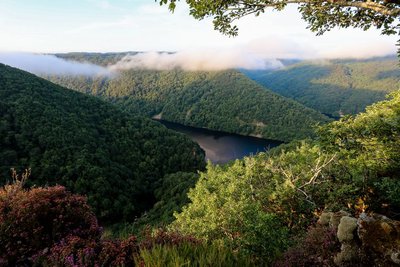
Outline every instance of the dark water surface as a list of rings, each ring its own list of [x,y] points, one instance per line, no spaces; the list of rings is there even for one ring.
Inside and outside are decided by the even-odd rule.
[[[175,131],[188,135],[193,141],[197,142],[206,153],[206,159],[210,160],[214,163],[225,163],[232,160],[239,159],[249,155],[255,154],[258,152],[264,152],[270,148],[274,148],[283,142],[271,140],[234,134],[187,126],[161,120],[157,120],[168,128]]]

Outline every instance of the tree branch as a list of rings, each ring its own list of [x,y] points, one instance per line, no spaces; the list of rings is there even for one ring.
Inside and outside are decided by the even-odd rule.
[[[243,7],[237,7],[238,10],[245,8],[258,8],[277,7],[288,4],[317,4],[325,2],[335,6],[344,7],[354,7],[367,10],[371,10],[382,15],[396,17],[400,17],[400,8],[392,8],[382,4],[368,0],[366,2],[362,1],[356,1],[334,0],[319,1],[311,0],[283,0],[279,1],[267,1],[264,3],[251,3],[244,1],[240,1],[237,3]],[[399,3],[395,1],[389,2],[387,3],[399,5]]]

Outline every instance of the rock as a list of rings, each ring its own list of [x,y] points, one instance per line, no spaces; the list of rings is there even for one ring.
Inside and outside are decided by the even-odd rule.
[[[356,245],[351,242],[352,243],[343,243],[341,246],[341,252],[338,253],[334,258],[334,263],[338,266],[343,266],[346,262],[350,262],[357,257],[358,253],[358,249]]]
[[[346,216],[345,216],[340,219],[340,223],[338,226],[337,236],[340,242],[342,243],[348,241],[352,241],[354,238],[354,233],[357,227],[357,219],[352,217]]]
[[[340,222],[338,226],[337,235],[338,239],[341,244],[341,251],[334,258],[334,263],[339,266],[343,266],[346,263],[353,261],[358,255],[358,246],[356,241],[356,237],[354,234],[357,227],[357,219],[349,216],[343,216],[340,218]],[[344,213],[337,214],[343,215]]]
[[[320,216],[319,221],[318,219],[318,223],[325,226],[329,225],[331,218],[333,214],[333,212],[323,212]]]
[[[338,211],[340,212],[336,212],[332,214],[330,221],[330,226],[336,228],[337,228],[340,223],[341,218],[345,216],[349,216],[351,215],[347,212],[343,211]]]
[[[390,255],[392,256],[390,257],[393,263],[394,262],[396,264],[400,265],[400,253],[398,252],[394,252]]]
[[[382,259],[382,261],[387,261],[393,264],[400,264],[400,221],[395,221],[381,215],[374,214],[369,216],[365,214],[361,214],[358,220],[358,236],[361,242],[363,251],[373,254]]]
[[[338,266],[362,266],[391,267],[400,266],[400,221],[391,220],[385,216],[376,214],[368,214],[364,213],[360,214],[358,219],[354,218],[348,213],[343,210],[338,212],[323,212],[318,221],[319,224],[331,230],[336,231],[337,240],[340,242],[340,252],[333,257],[334,264]]]

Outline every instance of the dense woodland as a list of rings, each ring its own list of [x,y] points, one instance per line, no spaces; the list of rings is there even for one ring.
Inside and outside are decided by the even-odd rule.
[[[239,72],[234,70],[214,72],[190,72],[179,70],[160,71],[135,69],[121,72],[112,77],[62,76],[55,76],[45,77],[53,82],[78,91],[94,95],[118,104],[130,113],[146,115],[150,117],[157,116],[165,120],[190,126],[203,127],[215,130],[246,135],[251,135],[283,141],[287,141],[313,136],[313,126],[319,123],[325,123],[330,120],[323,115],[292,100],[280,96],[265,89]]]
[[[400,171],[400,92],[391,93],[389,99],[368,107],[366,112],[353,117],[349,116],[319,127],[316,138],[312,140],[296,141],[257,155],[222,166],[208,164],[206,171],[200,173],[200,177],[194,174],[180,173],[168,175],[157,183],[159,187],[154,193],[159,202],[141,220],[152,225],[167,224],[164,230],[146,230],[137,238],[131,234],[136,232],[139,222],[125,226],[119,239],[109,239],[109,230],[104,233],[83,197],[70,194],[62,187],[23,189],[20,177],[14,178],[14,184],[6,186],[0,190],[0,261],[6,265],[35,264],[50,266],[94,266],[99,265],[124,266],[165,266],[169,264],[188,264],[192,266],[319,266],[335,266],[341,247],[338,225],[324,226],[320,223],[314,224],[322,211],[340,211],[349,220],[361,213],[379,213],[398,220],[400,209],[399,175]],[[397,229],[386,217],[384,225],[378,221],[377,228],[368,229],[371,236],[363,237],[363,246],[349,257],[341,259],[341,266],[394,266],[391,251],[388,255],[382,248],[396,248],[396,236],[388,235],[388,242],[380,233],[382,225],[387,229]],[[42,87],[50,84],[31,75],[2,66],[6,70],[3,77],[23,76],[32,84],[39,83]],[[113,174],[110,181],[115,186],[118,181]],[[63,88],[53,87],[56,92],[65,92]],[[88,101],[93,98],[72,94]],[[53,223],[40,225],[40,219]],[[108,194],[115,187],[108,187],[104,194]],[[184,193],[188,191],[189,203]],[[176,210],[172,219],[171,210]],[[40,100],[40,93],[34,98]],[[373,247],[378,242],[378,248]]]
[[[0,183],[4,184],[10,179],[10,168],[15,168],[20,171],[26,168],[33,169],[28,185],[51,185],[60,184],[66,186],[70,191],[89,196],[87,200],[101,220],[112,222],[126,220],[132,220],[154,204],[157,200],[155,192],[163,182],[163,177],[176,172],[195,172],[204,168],[204,153],[197,145],[183,135],[170,131],[163,126],[149,119],[130,115],[116,107],[99,99],[63,88],[33,75],[4,65],[0,65]]]
[[[398,90],[388,95],[387,99],[367,107],[365,112],[318,126],[311,139],[296,140],[263,153],[222,165],[205,164],[203,151],[184,136],[170,131],[151,119],[130,115],[143,104],[142,114],[149,116],[163,114],[167,111],[179,118],[180,112],[173,113],[168,104],[185,103],[185,94],[214,95],[203,87],[203,82],[217,88],[231,84],[235,93],[247,79],[237,71],[184,73],[180,71],[126,71],[117,78],[133,83],[122,96],[117,80],[61,77],[56,78],[83,86],[78,89],[93,94],[92,90],[97,82],[104,83],[94,95],[113,100],[117,105],[64,88],[25,72],[0,64],[0,142],[1,182],[4,186],[0,190],[0,266],[166,266],[171,265],[210,266],[336,266],[340,259],[340,266],[395,266],[398,237],[384,232],[395,233],[400,214],[400,94]],[[343,254],[342,218],[358,223],[354,217],[365,218],[366,214],[383,214],[384,221],[363,229],[364,233],[353,245],[358,247],[351,255]],[[139,102],[133,96],[140,92],[154,103]],[[245,88],[257,90],[264,90],[251,81]],[[320,224],[326,214],[332,214],[328,225]],[[168,89],[175,93],[179,101],[167,98]],[[240,100],[259,101],[246,96],[244,88]],[[229,102],[222,90],[214,94]],[[199,111],[212,110],[212,101]],[[16,170],[10,179],[10,167]],[[199,82],[189,75],[200,76]],[[151,88],[167,88],[158,92]],[[141,89],[132,93],[132,87]]]
[[[292,64],[283,69],[275,71],[243,71],[247,75],[266,87],[279,94],[293,99],[309,107],[334,117],[338,117],[345,114],[356,114],[365,110],[366,106],[385,99],[385,95],[400,88],[400,70],[398,67],[399,62],[397,57],[391,56],[382,58],[374,58],[362,60],[319,60],[312,62],[301,62],[296,64]]]
[[[46,78],[80,92],[70,90],[20,70],[0,64],[0,266],[60,266],[64,267],[127,266],[241,266],[307,267],[312,266],[361,266],[394,267],[400,265],[400,97],[398,61],[393,58],[363,60],[332,60],[315,63],[286,61],[290,66],[278,71],[245,72],[249,76],[280,94],[275,94],[237,71],[203,72],[131,70],[105,77],[54,76]],[[397,35],[399,31],[400,4],[396,1],[269,1],[251,0],[213,1],[187,0],[191,15],[196,19],[211,18],[215,29],[232,36],[238,34],[237,20],[249,14],[261,15],[271,6],[275,11],[282,11],[287,4],[298,3],[298,10],[309,29],[321,34],[336,27],[377,28],[385,35]],[[274,149],[222,165],[205,164],[203,151],[186,137],[168,130],[148,117],[155,117],[195,126],[288,141]],[[120,60],[127,53],[73,53],[57,55],[63,58],[107,66]],[[173,11],[180,2],[175,0],[156,1]],[[321,113],[336,117],[336,121],[330,120]]]
[[[140,52],[136,52],[116,53],[101,53],[79,52],[73,52],[71,53],[63,53],[53,54],[56,56],[63,59],[75,61],[83,63],[89,63],[101,66],[106,66],[111,65],[116,63],[128,55],[134,55]]]
[[[390,99],[368,107],[366,112],[353,117],[347,117],[319,128],[317,140],[304,141],[282,146],[268,153],[261,153],[254,157],[249,157],[224,166],[208,166],[207,171],[203,172],[195,188],[188,193],[191,203],[184,207],[182,212],[175,214],[176,220],[171,224],[171,229],[210,240],[220,240],[238,249],[245,250],[265,260],[270,261],[281,253],[290,243],[290,237],[303,231],[313,221],[316,213],[325,209],[334,211],[345,210],[353,214],[367,211],[384,214],[390,218],[399,219],[400,205],[400,92],[395,92]],[[309,262],[303,266],[310,266],[312,258],[308,258]],[[288,266],[296,266],[295,262],[291,262]],[[303,261],[302,256],[296,260]],[[315,265],[319,259],[314,259]]]

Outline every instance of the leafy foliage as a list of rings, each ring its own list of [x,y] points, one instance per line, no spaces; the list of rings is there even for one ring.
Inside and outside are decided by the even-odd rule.
[[[253,266],[251,258],[232,252],[229,248],[216,244],[207,244],[190,236],[183,236],[177,233],[160,230],[153,233],[149,232],[139,241],[135,236],[131,236],[124,240],[112,240],[101,238],[102,230],[98,225],[96,217],[87,204],[84,197],[72,194],[63,187],[59,186],[44,188],[23,189],[19,179],[13,184],[7,185],[0,189],[0,265],[5,266],[64,266],[68,267],[101,266],[176,266],[177,262],[197,266],[213,265],[220,266]]]
[[[261,153],[256,156],[238,160],[228,166],[216,166],[208,165],[206,172],[200,174],[200,178],[194,189],[190,190],[189,197],[191,201],[179,214],[175,214],[176,220],[171,224],[172,229],[210,240],[219,240],[245,250],[264,259],[274,260],[289,243],[288,233],[293,236],[303,232],[307,225],[314,221],[315,211],[326,209],[338,210],[346,209],[354,213],[366,210],[383,213],[389,216],[398,216],[400,209],[397,193],[400,169],[400,91],[392,93],[389,100],[380,102],[367,108],[366,112],[354,117],[348,117],[320,127],[317,141],[304,141],[274,149],[269,154]],[[310,257],[304,260],[315,262],[318,252],[309,251]],[[310,241],[310,245],[317,246],[319,241]],[[384,190],[392,186],[391,190]]]
[[[287,230],[284,225],[272,211],[265,211],[260,201],[268,201],[266,194],[262,196],[258,190],[261,181],[259,175],[251,172],[253,166],[259,170],[263,168],[260,161],[256,162],[247,157],[244,164],[238,160],[230,167],[213,166],[209,165],[207,173],[202,173],[200,179],[195,188],[189,192],[189,197],[192,202],[188,206],[184,207],[182,213],[175,215],[177,219],[171,226],[175,230],[209,240],[223,240],[230,245],[261,257],[268,261],[273,259],[286,245]],[[269,199],[274,198],[269,195]]]
[[[144,231],[150,227],[154,228],[165,227],[174,220],[173,212],[180,212],[183,206],[187,204],[189,201],[187,194],[189,190],[195,186],[199,176],[194,173],[177,172],[173,174],[167,175],[163,178],[162,182],[155,191],[155,198],[156,200],[154,206],[149,210],[144,213],[136,220],[132,224],[132,222],[117,223],[107,228],[107,233],[117,238],[126,238],[132,235],[141,235]]]
[[[334,117],[338,117],[344,114],[356,114],[365,110],[366,106],[385,99],[385,95],[398,89],[400,84],[400,71],[398,67],[398,60],[392,57],[363,60],[333,60],[322,62],[303,62],[291,65],[281,70],[275,71],[244,71],[244,73],[256,81],[275,92],[283,96],[291,98],[309,107]]]
[[[308,24],[308,28],[320,35],[336,27],[345,28],[351,27],[360,28],[366,30],[372,27],[382,30],[382,34],[389,35],[399,34],[400,26],[399,22],[400,14],[400,5],[398,1],[364,0],[353,0],[335,1],[317,0],[313,1],[305,0],[242,0],[217,1],[203,0],[185,0],[190,9],[190,15],[199,20],[209,17],[213,18],[214,28],[225,34],[233,36],[238,35],[238,27],[233,24],[236,20],[248,15],[253,14],[256,16],[265,13],[268,8],[279,11],[283,10],[288,4],[297,4],[298,10],[304,19]],[[175,10],[177,0],[157,0],[161,5],[165,4],[169,6],[170,12]]]
[[[166,246],[156,246],[149,250],[141,250],[136,261],[139,266],[147,266],[151,267],[162,266],[208,266],[219,266],[224,267],[239,266],[243,267],[250,266],[257,266],[253,263],[251,258],[236,254],[228,248],[214,244],[202,244],[200,245],[184,244],[170,247]]]
[[[313,132],[312,128],[315,124],[327,122],[328,118],[317,112],[292,101],[272,93],[249,79],[239,72],[234,70],[215,72],[189,72],[178,70],[163,71],[143,70],[129,70],[121,72],[118,76],[113,78],[101,77],[79,77],[75,76],[47,77],[52,81],[72,89],[102,97],[118,104],[131,113],[149,116],[157,116],[165,120],[192,126],[245,135],[255,135],[269,139],[285,141],[312,136]]]
[[[100,100],[55,85],[28,73],[0,64],[0,183],[5,184],[10,167],[18,169],[32,168],[30,184],[45,185],[61,184],[74,192],[87,195],[88,201],[102,220],[112,221],[131,220],[145,210],[151,208],[155,200],[154,191],[165,175],[181,171],[196,171],[204,167],[204,152],[186,137],[175,133],[148,119],[131,116],[111,105]]]
[[[380,210],[384,204],[390,204],[395,211],[400,209],[398,205],[398,196],[394,193],[397,189],[399,179],[400,163],[400,91],[395,91],[390,96],[392,99],[380,102],[367,108],[366,112],[362,113],[355,117],[348,117],[333,123],[326,127],[321,127],[319,131],[320,141],[323,147],[328,151],[341,154],[344,164],[352,178],[354,185],[359,185],[363,192],[363,195],[368,198],[367,203],[374,210]],[[382,189],[389,185],[393,186],[392,190],[383,191]]]
[[[185,173],[180,172],[168,175],[163,178],[162,183],[155,191],[156,202],[151,210],[150,210],[140,217],[138,221],[133,225],[137,232],[143,226],[147,225],[156,226],[165,226],[171,223],[174,219],[173,214],[175,212],[180,212],[182,207],[189,202],[187,195],[188,191],[195,186],[198,179],[198,175],[193,173]]]

